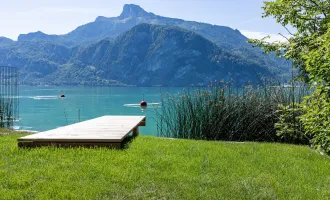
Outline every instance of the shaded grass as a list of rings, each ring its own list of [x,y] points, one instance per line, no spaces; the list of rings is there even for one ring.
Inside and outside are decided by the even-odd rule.
[[[256,143],[238,143],[178,140],[140,136],[130,143],[128,149],[122,150],[114,150],[103,148],[90,149],[80,148],[72,149],[52,148],[18,149],[16,139],[23,134],[12,135],[0,136],[0,199],[133,199],[326,199],[330,197],[330,159],[304,146],[298,146],[282,144]]]

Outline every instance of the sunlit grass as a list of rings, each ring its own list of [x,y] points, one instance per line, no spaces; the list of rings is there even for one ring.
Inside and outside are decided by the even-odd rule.
[[[322,155],[306,146],[298,146],[272,143],[236,143],[170,139],[140,136],[133,140],[125,150],[114,150],[103,148],[90,149],[80,148],[71,149],[51,148],[18,149],[16,139],[23,134],[10,135],[0,136],[0,199],[148,199],[152,198],[157,199],[326,199],[330,197],[330,161],[328,157]]]

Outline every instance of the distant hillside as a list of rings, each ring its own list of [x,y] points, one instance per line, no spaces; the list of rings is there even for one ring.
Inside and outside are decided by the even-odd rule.
[[[262,66],[252,60],[245,60],[238,56],[232,54],[225,49],[219,47],[210,41],[199,35],[190,31],[176,27],[145,24],[140,24],[124,34],[120,36],[113,42],[105,40],[93,45],[86,47],[74,48],[72,59],[79,60],[88,65],[93,66],[103,71],[103,74],[113,79],[132,85],[149,86],[154,85],[177,86],[184,86],[192,84],[202,84],[206,85],[211,81],[221,78],[227,80],[230,78],[228,72],[232,74],[242,83],[249,81],[256,81],[256,73],[259,72],[266,76],[271,74]]]
[[[0,37],[0,45],[8,45],[14,43],[14,41],[8,38],[4,37]]]
[[[158,85],[169,86],[206,85],[212,80],[227,80],[231,78],[241,84],[251,81],[257,83],[257,73],[267,76],[272,76],[271,72],[257,60],[245,58],[235,54],[225,48],[221,48],[205,38],[193,32],[178,27],[144,24],[140,24],[113,40],[105,39],[93,44],[79,46],[71,48],[47,42],[33,42],[23,41],[15,43],[8,48],[0,47],[0,65],[13,65],[22,66],[21,77],[25,84],[85,85],[126,85],[149,86]]]

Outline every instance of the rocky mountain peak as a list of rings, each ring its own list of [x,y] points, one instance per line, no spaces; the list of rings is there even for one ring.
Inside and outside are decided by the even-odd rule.
[[[127,4],[125,5],[124,6],[123,11],[119,17],[122,18],[140,17],[144,17],[153,16],[154,14],[146,12],[144,9],[137,5],[131,4]]]

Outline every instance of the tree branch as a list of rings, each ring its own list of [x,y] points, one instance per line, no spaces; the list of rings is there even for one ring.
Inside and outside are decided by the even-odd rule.
[[[282,34],[280,33],[278,34],[285,38],[288,42],[290,42],[288,38]]]
[[[295,35],[291,33],[285,25],[284,27],[290,35],[294,36]]]

